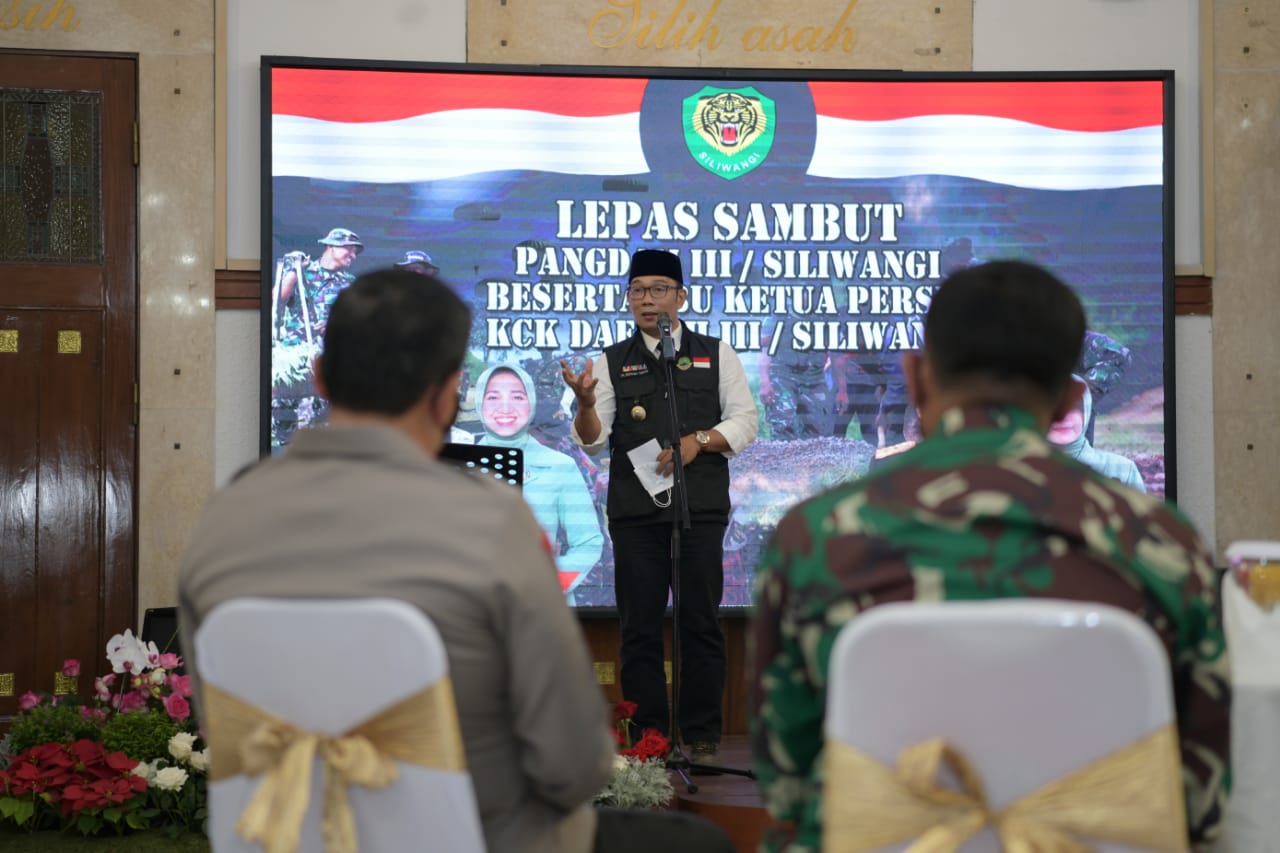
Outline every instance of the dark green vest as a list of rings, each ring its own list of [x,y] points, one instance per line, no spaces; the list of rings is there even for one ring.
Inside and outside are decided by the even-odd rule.
[[[610,435],[610,475],[606,514],[611,524],[641,524],[669,521],[673,510],[658,508],[639,482],[626,452],[656,437],[664,446],[670,436],[668,404],[664,393],[666,381],[664,366],[646,347],[638,330],[633,336],[604,350],[616,398],[616,411]],[[685,325],[674,371],[675,397],[680,436],[714,428],[722,419],[719,397],[719,340],[694,333]],[[730,509],[728,460],[721,453],[700,453],[684,470],[692,520],[727,522]]]

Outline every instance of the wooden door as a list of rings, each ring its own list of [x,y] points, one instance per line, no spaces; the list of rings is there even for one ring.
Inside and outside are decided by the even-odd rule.
[[[111,635],[136,624],[136,582],[137,172],[135,164],[136,59],[0,50],[0,726],[16,712],[19,696],[29,690],[89,694],[94,675],[106,671],[105,643]],[[66,658],[81,660],[79,682],[59,677]]]

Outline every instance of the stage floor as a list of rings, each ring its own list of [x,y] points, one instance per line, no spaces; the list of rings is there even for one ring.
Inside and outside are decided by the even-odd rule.
[[[761,834],[768,825],[769,819],[754,779],[734,774],[706,775],[691,776],[690,781],[698,787],[696,793],[689,793],[679,775],[673,772],[671,779],[676,792],[675,808],[697,814],[715,823],[730,836],[738,853],[754,853]],[[728,735],[723,738],[720,750],[720,764],[727,768],[749,769],[752,765],[748,735]]]

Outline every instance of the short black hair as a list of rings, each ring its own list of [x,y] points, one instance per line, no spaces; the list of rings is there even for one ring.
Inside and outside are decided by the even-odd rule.
[[[318,369],[331,403],[351,410],[397,415],[409,409],[429,389],[440,385],[462,366],[470,330],[470,311],[452,289],[437,277],[391,268],[363,274],[337,297],[328,318]]]
[[[950,275],[933,295],[924,323],[925,351],[939,385],[944,387],[975,378],[1027,382],[1049,397],[1058,395],[1068,386],[1083,345],[1086,322],[1084,309],[1072,290],[1046,269],[1023,261],[1001,260],[964,268]]]

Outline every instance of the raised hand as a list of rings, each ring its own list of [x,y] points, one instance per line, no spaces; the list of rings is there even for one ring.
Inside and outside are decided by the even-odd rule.
[[[599,380],[592,377],[593,363],[589,359],[581,374],[575,374],[564,360],[560,361],[562,376],[565,382],[572,390],[580,410],[594,408],[596,400],[595,389]]]

